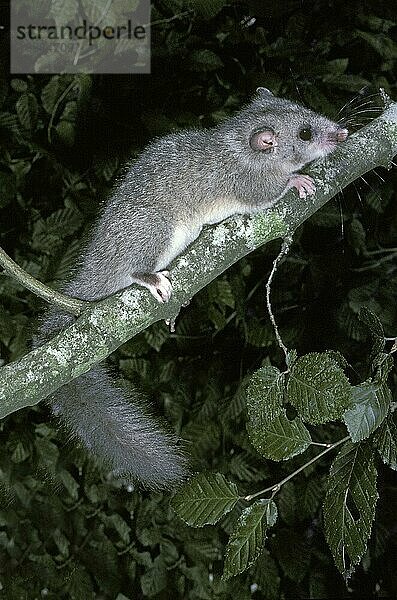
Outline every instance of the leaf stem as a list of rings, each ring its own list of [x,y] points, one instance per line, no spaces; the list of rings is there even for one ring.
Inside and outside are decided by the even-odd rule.
[[[292,236],[286,236],[283,241],[280,252],[279,253],[273,262],[273,265],[268,279],[266,285],[266,300],[267,308],[270,320],[272,324],[275,335],[279,346],[284,353],[287,364],[288,366],[288,350],[283,341],[280,334],[272,309],[271,301],[270,297],[271,289],[271,285],[275,274],[276,274],[278,266],[283,257],[288,254],[292,241]]]
[[[62,93],[59,97],[56,103],[53,108],[48,126],[47,132],[47,136],[49,144],[52,144],[52,135],[51,131],[53,127],[54,120],[59,106],[64,99],[68,95],[69,91],[73,88],[75,84],[75,80],[72,80],[72,81]]]
[[[255,498],[264,494],[271,491],[272,493],[271,500],[276,495],[284,484],[290,480],[306,468],[318,460],[323,456],[338,446],[350,439],[350,435],[345,437],[330,445],[316,456],[307,462],[299,468],[292,473],[276,484],[266,488],[254,494],[243,497],[244,501],[250,501]]]
[[[79,316],[84,309],[89,303],[78,299],[67,296],[48,287],[29,274],[10,258],[6,252],[0,246],[0,266],[11,276],[28,289],[44,300],[52,304],[56,305],[75,316]]]

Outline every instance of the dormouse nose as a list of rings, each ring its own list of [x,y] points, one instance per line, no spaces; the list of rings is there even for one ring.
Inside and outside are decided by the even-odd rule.
[[[348,129],[344,128],[341,128],[337,130],[336,134],[336,138],[337,142],[342,142],[346,140],[348,136]]]

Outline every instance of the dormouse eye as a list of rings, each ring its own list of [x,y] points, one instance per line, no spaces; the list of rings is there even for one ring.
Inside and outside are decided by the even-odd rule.
[[[311,128],[309,127],[305,127],[299,130],[299,138],[304,141],[310,141],[312,138],[313,137]]]

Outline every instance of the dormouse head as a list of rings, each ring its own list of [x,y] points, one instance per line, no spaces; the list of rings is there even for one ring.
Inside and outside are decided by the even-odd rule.
[[[228,146],[248,166],[261,168],[266,166],[288,171],[295,171],[314,160],[327,155],[334,150],[339,143],[345,141],[349,132],[335,123],[303,106],[281,98],[276,98],[267,88],[258,88],[253,101],[248,105],[229,122],[233,130],[227,137]]]

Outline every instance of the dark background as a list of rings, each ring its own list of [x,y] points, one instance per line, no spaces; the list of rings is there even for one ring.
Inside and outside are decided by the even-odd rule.
[[[353,131],[378,114],[380,86],[396,100],[396,7],[391,1],[303,1],[227,3],[223,0],[155,1],[152,14],[152,75],[9,76],[6,32],[0,32],[2,51],[0,93],[0,245],[26,270],[49,285],[57,285],[76,261],[79,241],[125,160],[135,156],[149,139],[180,128],[211,126],[238,109],[260,85],[347,123]],[[220,583],[224,548],[235,518],[230,516],[215,527],[190,530],[168,509],[169,496],[118,488],[58,431],[44,406],[18,412],[0,423],[0,598],[134,599],[139,598],[268,598],[395,598],[396,592],[396,474],[379,463],[379,503],[368,551],[347,587],[337,571],[323,537],[321,506],[330,460],[329,455],[285,486],[278,496],[279,520],[256,567],[229,583]],[[273,243],[245,258],[196,296],[179,318],[175,335],[160,322],[126,344],[110,359],[122,377],[140,385],[187,443],[197,470],[208,468],[223,472],[247,495],[279,480],[319,450],[281,464],[262,460],[250,445],[245,432],[244,400],[239,387],[244,376],[268,361],[284,368],[265,308],[265,283],[279,243]],[[396,170],[377,169],[336,197],[297,232],[292,252],[279,269],[273,287],[273,306],[285,343],[300,353],[334,348],[343,352],[350,365],[348,373],[352,384],[363,380],[368,364],[370,343],[356,315],[363,304],[379,315],[388,336],[397,336],[397,249]],[[43,307],[42,302],[5,275],[0,275],[0,357],[5,364],[27,352],[35,322]],[[338,424],[315,428],[318,441],[345,433]],[[389,382],[395,395],[396,371]]]

